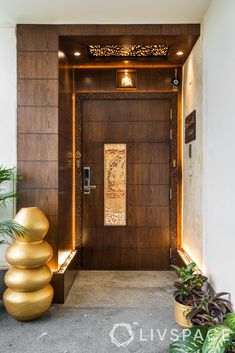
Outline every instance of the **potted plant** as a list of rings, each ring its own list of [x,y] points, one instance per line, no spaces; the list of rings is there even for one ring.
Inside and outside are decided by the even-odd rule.
[[[197,307],[193,308],[191,312],[186,316],[194,325],[196,324],[202,326],[209,327],[225,322],[226,314],[232,312],[232,305],[230,301],[223,296],[229,296],[229,293],[223,292],[214,294],[210,294],[207,290],[202,296],[199,303]]]
[[[206,281],[207,281],[207,277],[203,276],[199,273],[196,272],[196,264],[193,262],[184,267],[180,268],[180,267],[173,265],[172,266],[176,271],[178,279],[174,284],[176,289],[174,293],[174,307],[175,319],[178,324],[183,328],[188,328],[192,326],[190,319],[186,316],[191,312],[193,308],[197,307],[203,294],[203,287]]]
[[[2,212],[3,208],[7,207],[8,201],[9,201],[17,197],[17,194],[14,192],[7,192],[5,187],[7,183],[12,182],[16,179],[18,179],[15,172],[15,168],[5,168],[0,165],[0,245],[5,243],[9,243],[11,241],[15,239],[15,235],[23,236],[25,229],[21,226],[12,220],[7,220],[3,219]],[[4,274],[3,271],[0,271],[0,297],[5,288],[3,277]]]
[[[235,352],[235,313],[227,313],[224,322],[210,327],[195,325],[188,329],[187,335],[183,330],[177,341],[171,344],[169,352],[172,353],[228,353]]]

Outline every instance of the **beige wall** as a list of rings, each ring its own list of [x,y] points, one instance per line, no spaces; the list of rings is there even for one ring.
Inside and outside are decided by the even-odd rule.
[[[203,196],[204,228],[204,272],[209,276],[211,283],[217,291],[227,291],[231,293],[233,302],[235,305],[235,268],[234,263],[235,241],[235,189],[234,185],[235,175],[235,166],[234,162],[235,142],[234,134],[235,128],[234,92],[235,74],[235,48],[234,43],[235,23],[234,19],[235,9],[235,0],[213,0],[203,21],[203,40],[204,90],[204,165],[203,176],[204,192]]]
[[[202,237],[203,233],[202,204],[203,162],[203,81],[202,48],[202,40],[200,37],[189,57],[183,68],[183,126],[185,121],[185,117],[196,109],[196,141],[192,142],[192,157],[190,161],[188,149],[189,145],[184,143],[184,135],[183,138],[183,247],[200,268],[202,268],[203,262],[203,241]],[[184,125],[183,127],[183,135],[184,133]]]
[[[7,167],[15,167],[17,162],[16,143],[16,65],[16,44],[15,27],[0,27],[0,83],[1,81],[0,90],[0,108],[1,106],[0,117],[0,165]],[[15,202],[9,202],[6,209],[0,208],[0,219],[10,219],[14,216],[15,210]],[[7,266],[5,259],[5,252],[7,245],[0,244],[0,269]],[[12,186],[9,185],[10,191]]]
[[[202,35],[184,66],[183,87],[184,92],[183,111],[183,118],[194,109],[197,109],[197,140],[193,143],[192,176],[189,176],[189,159],[187,155],[187,147],[183,145],[183,214],[183,246],[192,258],[209,278],[210,282],[216,291],[226,291],[231,293],[232,300],[235,305],[234,257],[235,239],[234,235],[235,223],[235,214],[234,201],[235,197],[234,178],[235,173],[234,160],[235,142],[234,135],[235,125],[234,102],[234,93],[235,72],[234,68],[235,56],[235,48],[232,44],[235,28],[234,16],[235,10],[235,0],[213,0],[210,5],[202,23]]]

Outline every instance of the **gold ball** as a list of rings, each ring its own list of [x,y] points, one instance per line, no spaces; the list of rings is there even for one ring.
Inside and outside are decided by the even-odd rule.
[[[52,256],[52,248],[47,242],[43,241],[36,243],[32,243],[22,242],[16,241],[9,246],[6,252],[6,260],[13,266],[20,268],[33,268],[38,267],[48,262]]]
[[[36,241],[42,240],[46,234],[49,228],[49,224],[48,220],[42,211],[37,207],[29,207],[27,208],[22,208],[16,215],[14,219],[14,221],[23,226],[27,229],[24,235],[24,236],[19,237],[17,236],[15,237],[21,241],[27,242]]]
[[[7,312],[17,320],[22,321],[30,321],[35,319],[42,315],[49,307],[52,301],[53,295],[53,289],[49,283],[48,285],[38,290],[30,292],[18,292],[8,288],[3,295],[3,299]]]
[[[11,267],[7,272],[4,279],[7,286],[12,289],[18,291],[32,291],[37,290],[47,285],[50,281],[52,277],[52,273],[50,269],[47,265],[43,265],[37,268],[27,269],[17,268]]]

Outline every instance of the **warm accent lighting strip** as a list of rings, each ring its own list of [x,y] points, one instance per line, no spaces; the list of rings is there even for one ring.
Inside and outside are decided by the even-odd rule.
[[[75,137],[76,133],[75,118],[76,120],[75,113],[75,103],[76,105],[75,99],[75,95],[73,92],[72,99],[72,164],[73,162],[72,169],[72,248],[75,249],[76,245],[76,229],[75,231],[76,225],[76,141],[75,143],[76,135]]]
[[[187,253],[182,249],[179,249],[177,250],[179,255],[185,264],[186,266],[191,263],[193,262],[193,261]],[[200,269],[196,266],[195,271],[196,273],[201,274],[201,273]]]
[[[100,57],[113,57],[111,56],[119,57],[117,56],[124,57],[151,57],[149,56],[158,57],[164,57],[168,55],[169,50],[169,46],[164,44],[156,44],[154,45],[89,45],[88,48],[89,53],[91,56]]]
[[[64,273],[66,269],[70,263],[73,259],[76,254],[77,251],[75,249],[74,251],[68,252],[64,252],[63,259],[64,262],[61,264],[58,270],[53,270],[53,272],[60,273]]]

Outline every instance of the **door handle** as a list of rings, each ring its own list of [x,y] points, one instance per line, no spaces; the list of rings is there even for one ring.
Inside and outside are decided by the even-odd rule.
[[[96,189],[96,185],[84,185],[84,194],[90,194],[90,190],[92,189]]]
[[[84,167],[83,170],[83,174],[84,178],[83,182],[84,188],[83,186],[84,190],[84,194],[90,194],[90,190],[92,189],[96,189],[96,185],[90,185],[91,179],[91,174],[90,167]]]
[[[96,185],[84,185],[84,190],[96,189]]]

